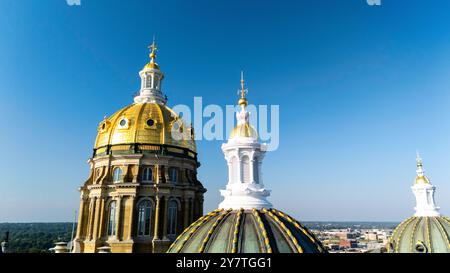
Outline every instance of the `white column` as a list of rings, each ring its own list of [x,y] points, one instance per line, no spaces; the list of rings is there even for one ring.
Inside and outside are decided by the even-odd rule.
[[[242,184],[243,179],[242,176],[242,164],[241,155],[239,154],[238,153],[237,162],[238,163],[236,167],[237,167],[237,181],[235,181],[239,184]]]
[[[260,157],[258,157],[258,163],[257,167],[258,173],[258,184],[263,185],[264,185],[263,182],[262,167],[261,169],[262,162],[262,158]]]
[[[254,173],[254,160],[253,156],[251,160],[250,158],[249,166],[250,170],[249,169],[250,179],[250,183],[252,184],[256,184]]]
[[[228,184],[229,184],[233,183],[233,172],[232,168],[233,168],[232,164],[231,159],[227,159],[228,171]]]

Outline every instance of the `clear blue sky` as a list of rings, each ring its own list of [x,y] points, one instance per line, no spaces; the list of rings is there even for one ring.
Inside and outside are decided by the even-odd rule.
[[[2,119],[0,169],[0,221],[69,221],[79,203],[78,188],[88,176],[87,160],[91,154],[99,120],[132,102],[132,95],[139,87],[138,72],[147,61],[147,46],[156,34],[159,45],[158,61],[166,75],[164,87],[171,104],[192,104],[194,96],[202,96],[204,102],[222,105],[235,103],[240,69],[246,70],[251,102],[259,104],[280,104],[280,149],[267,155],[263,166],[265,185],[274,191],[270,199],[275,206],[301,220],[386,220],[399,221],[413,214],[414,198],[410,188],[415,176],[415,151],[420,149],[429,178],[438,187],[436,198],[444,214],[450,215],[450,33],[449,1],[382,0],[382,7],[369,7],[364,0],[263,1],[259,0],[167,1],[83,0],[80,7],[69,7],[64,0],[1,0],[0,6],[0,115]],[[227,170],[219,142],[199,141],[198,148],[202,165],[198,174],[208,191],[205,197],[205,212],[214,209],[221,200],[218,190],[225,186]]]

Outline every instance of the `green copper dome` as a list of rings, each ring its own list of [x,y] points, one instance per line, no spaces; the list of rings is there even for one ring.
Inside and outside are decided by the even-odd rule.
[[[168,250],[169,253],[285,253],[318,253],[325,252],[324,248],[320,242],[316,237],[297,221],[285,214],[274,209],[250,210],[228,210],[218,209],[200,218],[184,231],[176,240]]]
[[[411,217],[398,225],[389,241],[388,250],[392,253],[450,253],[450,243],[449,239],[450,229],[450,219],[446,217]]]

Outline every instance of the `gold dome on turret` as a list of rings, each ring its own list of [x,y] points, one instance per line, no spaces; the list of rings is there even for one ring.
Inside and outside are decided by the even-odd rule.
[[[417,176],[415,180],[415,183],[418,184],[422,183],[426,184],[430,184],[430,183],[429,179],[425,176],[419,177],[421,176]]]
[[[243,124],[241,124],[236,126],[232,131],[230,135],[229,139],[233,139],[243,137],[248,138],[252,138],[256,139],[258,138],[258,134],[255,128],[249,124],[247,123]]]

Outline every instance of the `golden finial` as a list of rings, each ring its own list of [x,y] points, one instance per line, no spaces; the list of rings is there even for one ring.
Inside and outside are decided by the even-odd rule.
[[[429,179],[425,176],[425,172],[423,166],[423,161],[418,151],[416,154],[417,171],[416,169],[417,176],[416,179],[416,184],[424,183],[426,184],[430,184],[430,183]]]
[[[151,59],[151,63],[155,63],[157,47],[155,40],[155,36],[154,35],[153,40],[152,44],[149,47],[150,51],[151,49],[150,55],[149,55]]]
[[[241,90],[237,91],[240,93],[240,98],[238,102],[239,105],[244,107],[248,105],[248,102],[246,98],[246,94],[248,93],[248,89],[245,88],[244,73],[245,72],[241,71]]]
[[[423,161],[420,155],[419,151],[416,151],[416,159],[417,167],[422,167],[423,165]]]
[[[150,50],[150,55],[149,53],[150,61],[144,68],[145,69],[159,69],[159,67],[156,62],[156,53],[158,49],[155,41],[155,37],[153,37],[153,41],[151,45],[148,46],[148,47]]]

